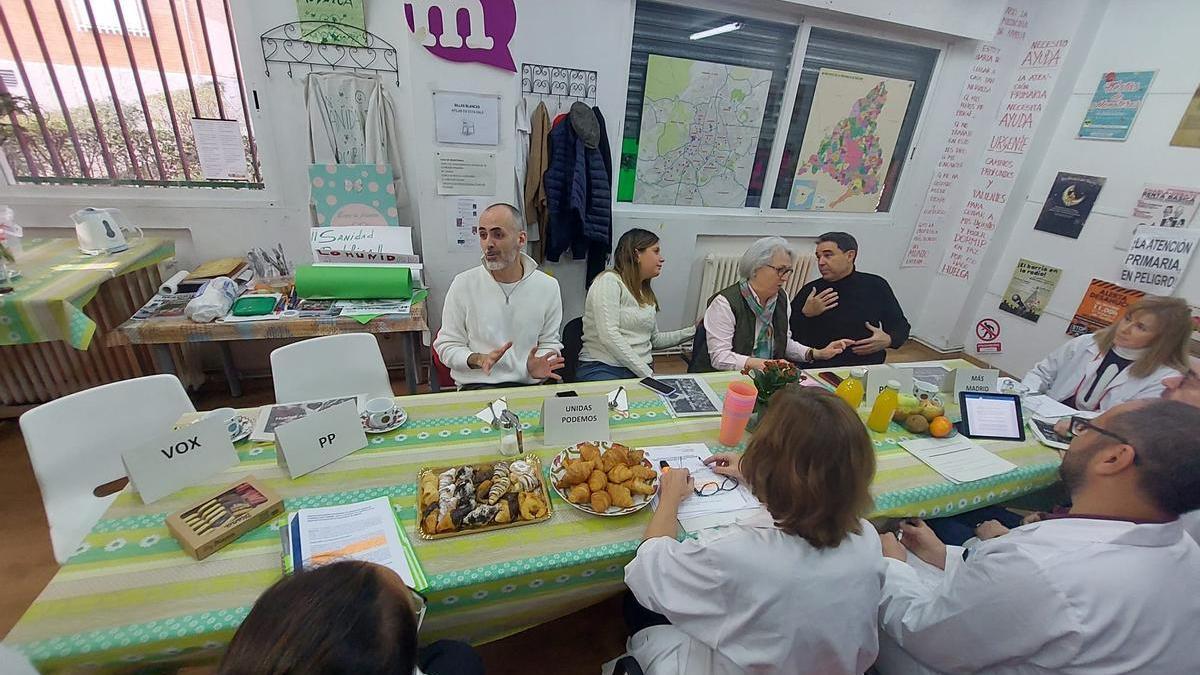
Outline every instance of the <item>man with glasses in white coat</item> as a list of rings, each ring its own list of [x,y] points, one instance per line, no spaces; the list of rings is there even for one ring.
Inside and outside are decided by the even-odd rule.
[[[1075,435],[1059,470],[1073,502],[1069,513],[1030,523],[976,546],[965,560],[962,548],[944,545],[922,521],[905,521],[899,540],[889,533],[881,537],[887,568],[880,610],[881,648],[877,669],[885,675],[929,672],[1080,675],[1094,673],[1196,673],[1200,667],[1200,546],[1186,534],[1179,514],[1200,508],[1200,456],[1194,441],[1200,434],[1200,409],[1176,401],[1156,399],[1124,403],[1091,420],[1076,418],[1071,427]]]

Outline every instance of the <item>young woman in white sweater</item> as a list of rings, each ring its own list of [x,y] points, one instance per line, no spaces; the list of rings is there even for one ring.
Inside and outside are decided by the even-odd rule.
[[[652,375],[651,350],[672,347],[693,338],[695,326],[668,332],[659,332],[656,323],[658,304],[650,282],[660,274],[665,260],[661,254],[658,236],[646,230],[635,228],[622,235],[618,242],[614,256],[614,268],[597,277],[588,291],[583,319],[583,345],[576,373],[577,381],[592,381],[648,377]]]

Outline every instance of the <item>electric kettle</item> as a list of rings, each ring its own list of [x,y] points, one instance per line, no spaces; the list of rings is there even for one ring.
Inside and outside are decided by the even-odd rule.
[[[129,249],[125,233],[135,234],[139,239],[142,235],[141,229],[131,225],[118,209],[94,208],[88,207],[72,214],[80,249],[84,254],[95,255],[106,253],[115,253]]]

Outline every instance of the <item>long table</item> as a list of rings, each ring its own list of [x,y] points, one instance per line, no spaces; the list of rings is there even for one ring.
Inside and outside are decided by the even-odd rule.
[[[430,608],[421,636],[425,641],[450,636],[479,643],[498,639],[598,602],[623,588],[623,566],[632,558],[650,516],[649,509],[624,518],[598,518],[581,513],[554,496],[552,520],[539,524],[436,541],[420,541],[415,530],[416,475],[420,468],[498,459],[496,434],[473,415],[502,394],[525,426],[525,447],[547,461],[560,449],[541,445],[540,406],[544,399],[567,387],[585,395],[610,391],[618,383],[602,382],[487,391],[418,395],[399,399],[410,420],[396,432],[371,437],[368,447],[294,482],[277,468],[274,447],[266,443],[239,443],[240,466],[149,506],[127,491],[121,495],[14,628],[8,639],[45,671],[92,665],[107,671],[135,670],[157,662],[198,663],[216,659],[259,594],[281,576],[279,522],[258,528],[204,561],[196,562],[184,554],[163,525],[164,517],[248,474],[265,480],[283,495],[288,509],[342,504],[382,496],[389,497],[408,532],[431,583]],[[984,442],[985,446],[1019,466],[1009,474],[970,484],[950,484],[896,445],[910,435],[895,424],[885,434],[872,434],[879,461],[873,489],[877,517],[934,517],[972,510],[1050,485],[1057,479],[1058,453],[1035,443]],[[660,399],[631,380],[625,382],[630,400],[630,416],[611,419],[612,439],[638,447],[703,441],[715,449],[719,418],[673,419]],[[704,376],[718,393],[741,375],[722,373]]]

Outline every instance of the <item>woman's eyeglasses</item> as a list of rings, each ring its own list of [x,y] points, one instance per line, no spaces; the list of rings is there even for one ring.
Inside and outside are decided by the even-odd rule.
[[[777,272],[778,276],[782,279],[787,279],[792,274],[794,270],[792,267],[784,266],[774,267],[776,266],[769,266]]]
[[[718,482],[714,481],[706,482],[694,488],[694,493],[701,497],[713,496],[722,492],[732,491],[738,488],[739,482],[735,479],[731,477],[725,477],[722,481]]]
[[[427,611],[427,600],[422,593],[406,585],[406,587],[410,593],[411,600],[413,604],[413,608],[416,618],[417,629],[420,630]]]

